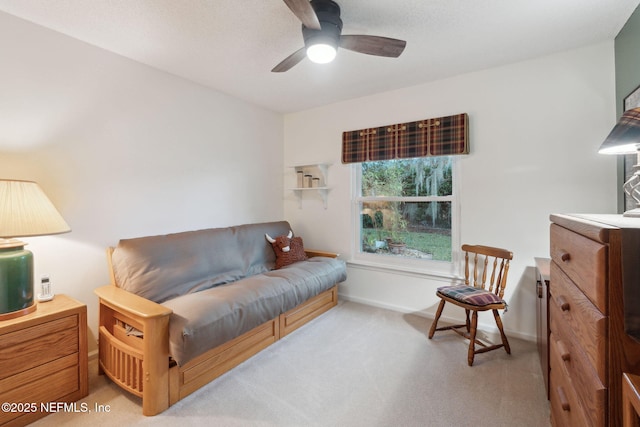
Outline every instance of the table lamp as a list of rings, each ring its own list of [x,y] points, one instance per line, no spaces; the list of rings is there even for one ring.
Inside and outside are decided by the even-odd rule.
[[[636,202],[636,208],[624,212],[623,216],[628,217],[640,217],[640,108],[635,108],[626,111],[602,144],[598,152],[602,154],[616,154],[620,155],[633,154],[638,154],[638,159],[633,167],[633,175],[623,184],[623,191]]]
[[[71,229],[36,182],[12,180],[0,180],[0,320],[5,320],[21,316],[32,312],[36,310],[33,287],[33,256],[31,252],[24,249],[25,243],[14,238],[58,234],[67,232]]]

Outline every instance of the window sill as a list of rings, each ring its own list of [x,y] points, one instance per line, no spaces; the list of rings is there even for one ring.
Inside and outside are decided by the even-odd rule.
[[[382,272],[394,274],[398,274],[412,277],[429,278],[450,282],[464,279],[453,271],[453,266],[449,263],[442,262],[443,266],[447,266],[451,271],[440,270],[433,268],[419,268],[414,266],[404,265],[395,265],[359,259],[351,259],[346,262],[349,267],[365,270]]]

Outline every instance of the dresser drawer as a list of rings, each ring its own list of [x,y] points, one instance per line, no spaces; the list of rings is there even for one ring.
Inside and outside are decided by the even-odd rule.
[[[606,302],[607,246],[580,235],[557,225],[551,224],[551,258],[584,293],[602,313],[609,314]]]
[[[559,336],[552,332],[550,336],[550,356],[555,359],[552,363],[554,374],[561,376],[571,383],[574,399],[579,404],[584,415],[589,420],[591,425],[603,425],[607,394],[607,390],[596,373],[586,359],[580,348],[573,343]]]
[[[565,340],[578,343],[589,362],[597,372],[602,381],[606,383],[606,352],[607,326],[608,318],[597,309],[560,269],[556,264],[552,262],[551,271],[550,300],[549,304],[551,331],[558,335],[559,330],[563,331],[562,336]]]
[[[78,316],[72,315],[43,324],[31,327],[18,331],[0,335],[0,380],[41,365],[56,359],[79,352],[78,329]]]
[[[557,315],[557,310],[554,305],[550,324],[551,332],[554,336],[557,348],[562,357],[566,368],[572,375],[589,375],[596,376],[601,383],[605,384],[607,379],[606,364],[606,354],[598,352],[595,356],[596,363],[594,364],[592,358],[589,358],[583,347],[581,342],[577,340],[569,325],[563,322]]]
[[[549,396],[551,404],[551,418],[553,427],[583,427],[593,425],[589,420],[584,411],[575,394],[573,385],[569,377],[565,375],[558,361],[559,357],[555,351],[553,345],[550,348],[550,367],[551,367]]]

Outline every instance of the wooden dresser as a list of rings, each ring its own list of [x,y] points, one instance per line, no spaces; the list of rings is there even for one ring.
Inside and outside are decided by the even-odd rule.
[[[56,295],[52,301],[38,304],[35,312],[13,319],[0,322],[0,403],[3,407],[0,411],[0,426],[23,426],[52,412],[63,411],[83,412],[84,407],[71,405],[64,406],[64,402],[75,402],[88,394],[87,314],[85,305],[64,295]]]
[[[578,426],[622,426],[622,372],[640,373],[640,344],[624,332],[624,320],[622,266],[622,234],[625,229],[640,229],[640,219],[629,219],[616,215],[551,215],[551,262],[549,291],[550,351],[550,381],[551,421],[555,427]]]

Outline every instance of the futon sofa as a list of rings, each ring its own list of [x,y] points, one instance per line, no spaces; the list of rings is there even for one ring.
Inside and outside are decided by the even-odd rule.
[[[116,247],[106,249],[112,284],[94,290],[99,298],[99,369],[121,387],[142,398],[143,415],[155,415],[337,304],[337,283],[346,280],[346,264],[333,253],[305,250],[300,261],[275,269],[277,248],[271,243],[290,233],[290,225],[285,221],[279,221],[120,240]]]

